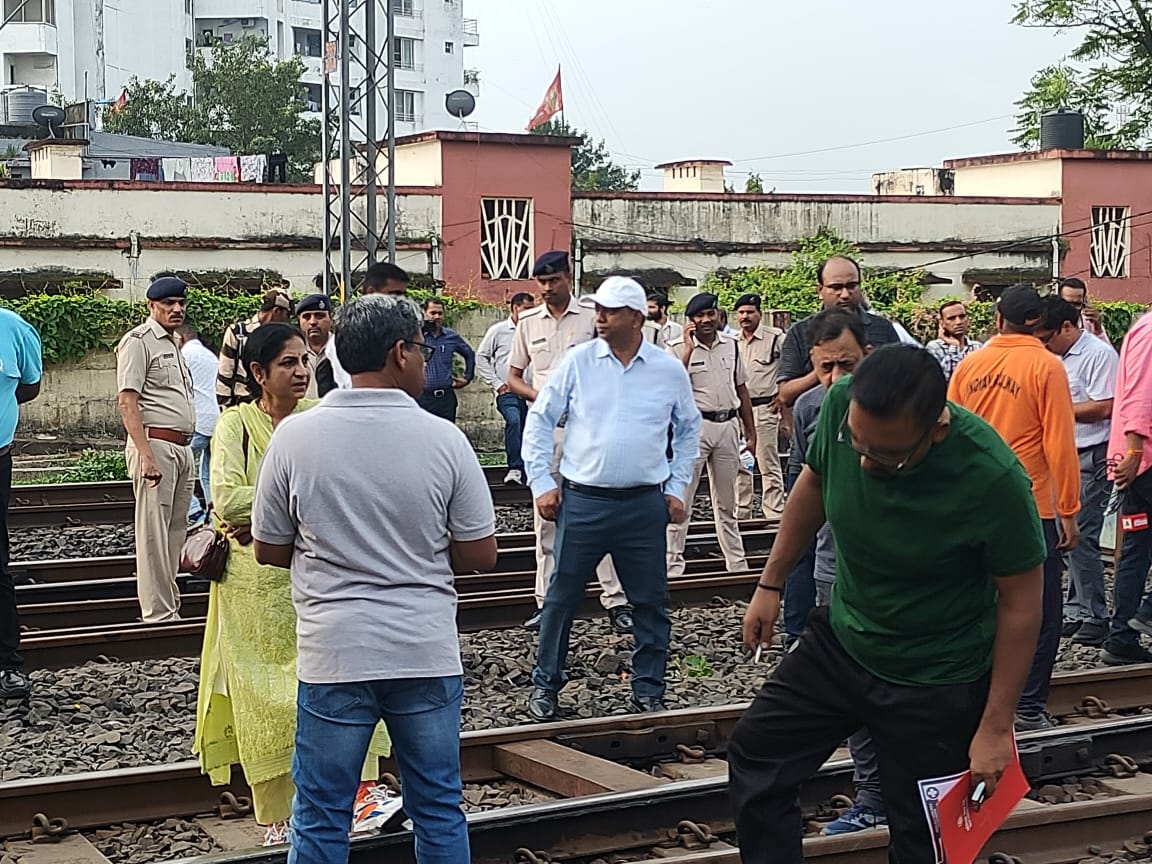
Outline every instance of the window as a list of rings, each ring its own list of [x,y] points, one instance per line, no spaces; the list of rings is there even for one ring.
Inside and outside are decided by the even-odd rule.
[[[397,37],[393,50],[393,59],[396,67],[400,69],[406,69],[411,70],[415,68],[415,39],[403,37]]]
[[[21,0],[4,0],[4,9],[3,20],[15,23],[42,23],[55,24],[55,0],[27,0],[21,9]]]
[[[1091,278],[1127,278],[1129,274],[1130,226],[1130,208],[1113,206],[1093,206],[1091,212],[1091,237],[1090,252]]]
[[[486,198],[481,200],[481,270],[484,277],[490,279],[528,279],[530,275],[530,265],[532,250],[532,199],[510,199]]]
[[[193,12],[192,5],[192,0],[185,0],[186,15],[191,16]]]
[[[312,112],[320,112],[322,104],[322,88],[320,84],[308,83],[304,84],[305,92],[305,96],[306,110]]]
[[[319,58],[322,54],[322,43],[320,31],[306,28],[293,28],[294,52],[297,56],[312,57]]]
[[[414,0],[391,0],[391,4],[393,13],[398,16],[409,17],[414,17]]]
[[[416,97],[417,95],[415,91],[395,90],[395,99],[394,114],[396,122],[415,123],[417,114],[416,103]]]
[[[362,96],[360,86],[355,86],[350,88],[349,93],[349,114],[356,116],[360,115],[362,110]]]
[[[450,41],[446,41],[444,51],[445,49],[445,54],[451,55],[454,54],[454,42]]]

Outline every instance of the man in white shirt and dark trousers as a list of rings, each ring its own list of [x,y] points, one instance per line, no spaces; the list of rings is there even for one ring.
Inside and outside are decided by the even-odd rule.
[[[490,326],[476,351],[476,372],[495,391],[497,408],[504,422],[504,444],[508,468],[504,480],[505,484],[522,485],[524,481],[521,448],[523,430],[528,408],[526,399],[510,390],[507,383],[508,379],[509,360],[517,322],[521,311],[535,307],[535,301],[531,294],[522,291],[512,296],[509,302],[511,317]]]
[[[1061,358],[1068,376],[1075,418],[1075,435],[1080,467],[1081,489],[1081,508],[1076,518],[1081,540],[1066,557],[1069,573],[1069,583],[1064,606],[1062,636],[1071,637],[1074,643],[1099,647],[1106,641],[1109,629],[1109,612],[1106,597],[1103,565],[1099,542],[1112,485],[1108,478],[1108,447],[1119,357],[1109,343],[1082,327],[1081,310],[1059,296],[1049,295],[1044,300],[1045,319],[1036,334],[1052,353]]]
[[[199,525],[207,520],[211,501],[209,466],[211,441],[220,411],[215,389],[218,364],[218,357],[201,341],[198,331],[190,325],[184,325],[177,330],[181,352],[193,381],[193,399],[195,414],[195,428],[191,444],[194,469],[199,480],[203,498],[203,504],[195,493],[191,496],[188,513],[188,523],[190,527]]]
[[[693,475],[702,421],[684,364],[644,339],[643,329],[647,309],[644,291],[633,279],[610,276],[587,302],[595,306],[597,339],[571,348],[551,375],[530,410],[525,431],[524,454],[528,478],[541,518],[556,521],[555,568],[544,602],[529,711],[537,721],[556,717],[572,622],[599,561],[611,554],[633,609],[633,706],[639,711],[664,711],[665,673],[670,627],[667,609],[666,525],[687,519],[686,491]],[[566,415],[566,434],[558,485],[551,472],[554,429]],[[667,459],[664,448],[645,445],[646,437],[672,427],[672,460]]]

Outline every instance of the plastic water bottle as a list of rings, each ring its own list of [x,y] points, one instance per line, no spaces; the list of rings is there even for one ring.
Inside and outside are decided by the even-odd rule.
[[[753,472],[755,464],[755,459],[752,453],[748,450],[746,442],[741,439],[739,453],[739,459],[741,467],[744,471]]]

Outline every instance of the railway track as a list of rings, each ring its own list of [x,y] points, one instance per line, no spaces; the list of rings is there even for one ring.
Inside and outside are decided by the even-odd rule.
[[[50,527],[90,524],[128,523],[134,519],[134,495],[129,480],[87,483],[33,484],[13,487],[8,514],[9,528]],[[484,471],[495,506],[528,505],[532,499],[530,491],[526,486],[505,485],[503,481],[507,466],[484,466]],[[758,474],[755,479],[758,490],[760,478]]]
[[[468,815],[474,862],[545,862],[664,850],[661,857],[737,864],[723,755],[731,731],[746,706],[740,705],[465,733],[461,741],[464,783],[518,782],[555,800]],[[1152,763],[1152,716],[1104,718],[1020,736],[1021,763],[1034,784],[1063,782],[1064,778],[1097,772],[1112,798],[1051,806],[1024,801],[985,850],[1018,856],[1029,864],[1051,864],[1085,858],[1089,844],[1106,848],[1143,835],[1152,820],[1152,779],[1135,767]],[[238,777],[230,787],[212,787],[193,761],[172,765],[0,783],[0,836],[26,834],[36,813],[67,821],[75,828],[220,812],[245,819],[247,789]],[[811,837],[805,841],[805,858],[829,864],[879,864],[886,860],[887,831],[878,830],[837,838]],[[833,817],[836,796],[851,794],[852,765],[842,750],[801,790],[804,813],[817,824]],[[401,831],[353,840],[352,861],[414,862],[410,833]],[[249,850],[243,842],[228,853],[200,858],[197,862],[284,862],[284,849]],[[1080,676],[1056,676],[1054,688],[1082,698],[1100,686]],[[209,834],[220,828],[218,818],[200,820]],[[1132,679],[1147,678],[1152,667],[1143,667]],[[385,760],[381,771],[395,772],[395,765]]]

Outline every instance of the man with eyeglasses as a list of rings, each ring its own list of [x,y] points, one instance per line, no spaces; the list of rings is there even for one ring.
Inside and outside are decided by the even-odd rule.
[[[817,291],[824,308],[840,308],[859,317],[864,325],[868,343],[873,347],[900,342],[899,336],[891,322],[864,309],[864,296],[861,290],[861,270],[856,261],[844,256],[835,256],[823,262],[817,270]],[[799,396],[819,384],[810,359],[810,341],[807,333],[808,319],[802,319],[790,329],[783,344],[777,378],[779,389],[777,398],[785,407],[791,407]]]
[[[1044,302],[1031,285],[1017,285],[1005,290],[998,303],[995,319],[998,333],[983,348],[968,356],[957,367],[950,382],[949,398],[984,418],[998,431],[1017,456],[1031,478],[1036,505],[1043,524],[1048,553],[1044,565],[1043,621],[1032,668],[1017,711],[1016,728],[1020,731],[1049,728],[1053,723],[1045,710],[1062,627],[1062,553],[1076,547],[1079,535],[1077,517],[1080,507],[1080,464],[1076,448],[1074,410],[1068,377],[1060,360],[1047,350],[1035,335],[1044,320]]]
[[[728,748],[730,786],[742,861],[746,864],[802,864],[802,825],[797,792],[847,736],[864,727],[871,730],[881,770],[893,862],[936,861],[917,781],[969,770],[990,795],[1014,754],[1013,717],[1039,630],[1044,540],[1027,473],[999,435],[980,417],[946,401],[946,383],[937,361],[917,346],[889,345],[872,352],[854,371],[828,389],[806,463],[786,505],[779,533],[744,618],[743,640],[749,651],[771,643],[786,575],[827,517],[837,545],[836,577],[828,607],[814,610],[802,639],[785,655],[734,730]]]
[[[1111,345],[1111,341],[1102,323],[1099,310],[1091,305],[1088,298],[1088,292],[1086,284],[1077,277],[1070,277],[1059,280],[1059,297],[1069,303],[1080,312],[1080,328]]]

